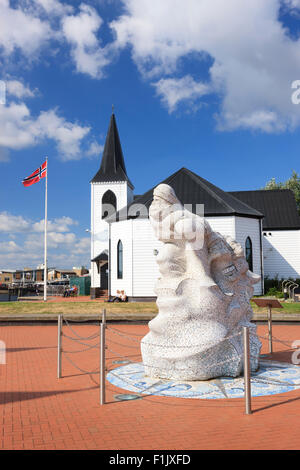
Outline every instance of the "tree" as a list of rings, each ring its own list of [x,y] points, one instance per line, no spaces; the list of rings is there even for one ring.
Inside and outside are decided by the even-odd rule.
[[[273,178],[267,182],[264,188],[264,189],[268,190],[277,189],[290,189],[294,194],[299,214],[300,216],[300,178],[299,174],[295,171],[293,170],[291,177],[284,182],[279,182],[277,183],[275,178]]]

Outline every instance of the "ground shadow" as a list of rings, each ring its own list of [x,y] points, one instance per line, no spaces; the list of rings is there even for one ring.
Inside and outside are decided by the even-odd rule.
[[[280,362],[285,362],[291,364],[292,364],[292,355],[295,351],[295,349],[290,349],[286,350],[278,351],[271,353],[273,354],[267,354],[260,358],[260,359],[264,360],[268,360]]]
[[[34,350],[51,349],[57,349],[57,346],[49,346],[47,347],[28,347],[12,348],[6,347],[6,352],[16,352],[30,350]]]
[[[67,394],[77,392],[81,392],[95,389],[99,388],[99,384],[94,386],[82,389],[63,390],[41,391],[9,391],[0,393],[0,404],[5,404],[37,399],[51,396],[56,395]]]
[[[265,410],[278,406],[294,402],[300,400],[300,397],[293,397],[295,398],[290,398],[290,399],[278,402],[269,404],[262,407],[258,408],[254,410],[252,408],[252,414]],[[261,396],[260,398],[262,398]]]

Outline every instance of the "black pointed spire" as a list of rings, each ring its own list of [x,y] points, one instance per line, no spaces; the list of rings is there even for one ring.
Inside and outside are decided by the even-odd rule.
[[[106,139],[100,168],[94,177],[90,182],[99,182],[122,181],[127,181],[130,187],[133,189],[133,186],[127,175],[123,154],[120,141],[114,113],[112,113],[110,121],[107,135]]]

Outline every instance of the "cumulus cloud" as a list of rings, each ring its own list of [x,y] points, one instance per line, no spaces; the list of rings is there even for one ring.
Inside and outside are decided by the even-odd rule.
[[[22,248],[16,244],[13,240],[9,240],[11,241],[4,242],[0,242],[0,252],[10,252],[8,253],[15,252],[13,253],[17,252],[22,251]]]
[[[27,219],[20,215],[14,215],[3,211],[0,215],[0,236],[2,234],[2,239],[0,239],[0,255],[2,268],[21,268],[25,266],[29,266],[33,267],[42,262],[44,251],[44,220],[34,221]],[[76,235],[71,229],[78,225],[77,221],[67,216],[63,216],[48,221],[48,235],[47,240],[49,265],[55,266],[62,261],[64,267],[68,268],[74,265],[87,265],[90,261],[90,238],[85,236],[83,237]]]
[[[30,89],[29,87],[24,85],[21,81],[17,80],[8,80],[4,83],[6,83],[6,90],[8,94],[14,96],[18,98],[30,98],[35,96],[35,92]]]
[[[67,216],[64,216],[60,218],[56,218],[52,221],[53,220],[48,220],[47,223],[47,231],[50,232],[67,232],[70,230],[70,226],[78,225],[78,222]],[[32,224],[32,230],[35,232],[44,232],[44,228],[45,220],[43,219],[38,222]]]
[[[97,35],[103,21],[96,9],[84,3],[80,4],[76,12],[74,6],[58,0],[18,0],[14,2],[7,0],[0,0],[0,54],[4,60],[10,59],[10,66],[12,66],[11,55],[16,52],[25,57],[27,62],[38,58],[42,49],[48,54],[53,54],[53,44],[62,48],[67,41],[71,48],[71,57],[76,67],[76,72],[87,74],[93,78],[103,78],[103,68],[112,60],[112,51],[109,46],[102,48]]]
[[[81,4],[79,13],[76,15],[70,15],[65,17],[62,21],[62,29],[66,40],[71,46],[71,54],[75,63],[77,71],[87,74],[93,78],[102,78],[104,68],[110,61],[108,57],[106,48],[102,48],[96,34],[103,22],[102,18],[98,14],[95,9],[90,6],[85,4]]]
[[[19,4],[14,8],[11,7],[9,0],[0,0],[0,46],[3,55],[7,57],[17,50],[19,51],[28,58],[35,54],[43,45],[45,45],[54,34],[48,21],[38,18],[25,8],[23,10]]]
[[[0,232],[12,233],[29,232],[44,232],[44,219],[36,222],[25,218],[23,216],[10,214],[10,213],[5,211],[0,213]],[[47,222],[47,228],[48,232],[68,232],[71,226],[77,226],[79,222],[67,216],[62,217],[53,219],[54,220],[49,219]]]
[[[103,150],[104,146],[100,144],[95,141],[92,141],[89,146],[85,153],[87,157],[99,156]]]
[[[31,223],[22,216],[15,216],[5,211],[1,213],[0,214],[0,232],[22,232],[27,231],[30,229]]]
[[[179,103],[184,101],[189,103],[194,101],[199,98],[211,92],[210,86],[204,83],[195,81],[190,75],[188,75],[182,78],[171,78],[161,79],[157,82],[152,84],[156,89],[157,94],[162,98],[162,100],[169,110],[169,112],[173,112],[176,108]]]
[[[209,78],[207,85],[218,96],[220,104],[217,118],[219,130],[246,128],[268,132],[276,132],[294,128],[300,124],[300,108],[291,103],[291,83],[299,77],[300,49],[300,39],[292,39],[285,28],[279,20],[279,13],[282,3],[278,0],[255,0],[249,1],[227,0],[225,9],[223,0],[163,0],[122,0],[126,11],[117,19],[110,23],[116,37],[116,47],[123,48],[130,46],[133,59],[144,77],[156,77],[160,79],[156,88],[160,95],[171,111],[182,101],[187,99],[188,89],[182,85],[190,78],[184,75],[178,80],[183,60],[192,56],[195,64],[199,61],[199,70],[205,64]],[[295,0],[285,1],[285,6],[290,9],[298,7],[299,2]],[[199,95],[195,92],[194,99],[199,99]],[[173,83],[164,80],[176,79]]]
[[[64,118],[58,115],[56,110],[50,110],[45,112],[41,112],[38,118],[30,127],[32,133],[36,135],[38,139],[49,138],[55,140],[59,151],[63,160],[73,160],[82,158],[81,149],[80,145],[82,141],[90,131],[90,127],[82,126],[76,123],[71,123]]]
[[[37,145],[46,139],[51,139],[55,141],[60,155],[63,160],[70,160],[82,158],[81,147],[81,142],[90,131],[89,127],[83,126],[73,123],[58,115],[57,110],[42,111],[37,118],[32,117],[29,108],[24,102],[16,103],[12,102],[6,106],[0,106],[0,146],[15,150]]]
[[[72,6],[65,3],[63,3],[57,0],[33,0],[35,5],[34,6],[35,8],[39,7],[43,10],[48,14],[51,15],[62,16],[66,14],[70,13],[74,10]]]

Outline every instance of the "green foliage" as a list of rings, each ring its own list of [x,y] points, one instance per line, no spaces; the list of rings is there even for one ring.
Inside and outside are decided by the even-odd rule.
[[[299,174],[295,171],[293,170],[291,177],[284,182],[276,182],[276,179],[274,178],[267,182],[264,188],[264,189],[268,190],[277,189],[290,189],[294,194],[299,214],[300,214],[300,178]]]
[[[274,297],[274,296],[278,298],[282,298],[284,297],[284,293],[283,295],[282,291],[277,290],[277,288],[275,287],[273,287],[269,289],[266,293],[267,296]]]
[[[283,293],[282,292],[282,282],[286,279],[277,279],[279,278],[270,279],[267,277],[265,277],[264,282],[264,292],[269,296],[273,296],[280,297],[280,298],[284,297]],[[300,286],[300,278],[296,278],[296,279],[289,278],[292,282],[292,280]],[[279,296],[279,294],[282,294],[282,295]],[[278,294],[275,293],[277,292]]]

